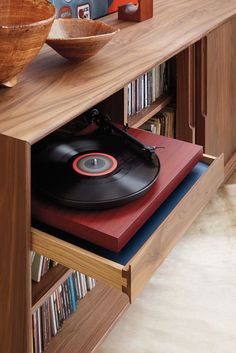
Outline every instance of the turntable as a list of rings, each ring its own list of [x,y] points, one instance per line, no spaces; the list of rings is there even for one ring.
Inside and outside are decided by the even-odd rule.
[[[91,118],[93,123],[95,119],[98,128],[94,132],[64,141],[57,138],[46,144],[44,143],[34,149],[33,157],[33,176],[34,184],[40,192],[50,199],[65,206],[81,209],[91,209],[98,210],[106,208],[116,207],[139,198],[148,191],[156,180],[160,170],[160,162],[158,157],[155,152],[155,147],[146,145],[112,124],[109,117],[98,117],[98,110],[93,110],[91,114],[96,116]]]
[[[33,147],[32,156],[32,175],[33,189],[32,212],[34,219],[115,252],[119,252],[163,202],[173,191],[202,157],[202,147],[135,129],[122,130],[112,123],[108,117],[100,117],[97,111],[93,111],[89,119],[91,126],[96,126],[92,131],[74,138],[56,135],[45,142],[40,143]]]

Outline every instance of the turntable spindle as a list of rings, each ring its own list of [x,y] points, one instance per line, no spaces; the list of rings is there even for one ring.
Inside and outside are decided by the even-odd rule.
[[[98,161],[95,157],[92,162],[93,167],[94,166],[97,166],[98,165]]]

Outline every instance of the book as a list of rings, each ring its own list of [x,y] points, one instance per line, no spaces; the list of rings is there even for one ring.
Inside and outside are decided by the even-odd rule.
[[[167,91],[166,78],[166,63],[162,63],[164,64],[160,65],[160,95],[161,95],[165,92]]]
[[[157,67],[154,67],[152,71],[152,103],[155,102],[156,98],[156,88],[157,90],[156,83],[156,73]]]
[[[31,266],[32,264],[35,256],[35,252],[31,251]]]
[[[32,271],[31,269],[32,275],[32,280],[36,282],[40,282],[42,271],[44,257],[42,255],[36,254],[35,253],[34,258],[32,265]]]
[[[146,72],[144,75],[144,107],[145,109],[148,105],[148,75]]]
[[[128,84],[128,116],[131,117],[149,106],[159,98],[163,93],[167,92],[169,88],[172,84],[170,81],[170,77],[171,77],[168,63],[162,63],[164,64],[158,65],[151,70],[138,77],[137,79],[133,81]]]
[[[156,86],[155,93],[155,100],[159,98],[161,94],[160,79],[160,65],[158,65],[157,67],[156,65],[155,76],[155,88]]]
[[[128,86],[128,116],[131,116],[132,112],[131,106],[132,98],[131,87],[131,83],[129,83]]]
[[[147,106],[150,106],[152,103],[152,96],[153,86],[152,88],[153,80],[152,76],[153,72],[151,71],[150,70],[147,74]]]
[[[76,307],[75,291],[73,280],[73,276],[71,275],[69,278],[70,293],[71,297],[71,302],[72,312],[76,312],[77,306]]]
[[[136,112],[136,103],[135,105],[136,97],[136,85],[135,81],[132,81],[131,84],[131,115],[134,115]]]
[[[54,296],[54,292],[50,297],[50,316],[51,324],[52,336],[56,336],[57,333],[58,321],[55,308]]]

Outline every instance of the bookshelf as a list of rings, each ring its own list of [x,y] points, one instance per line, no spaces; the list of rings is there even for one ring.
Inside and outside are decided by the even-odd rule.
[[[61,331],[52,341],[45,352],[48,353],[59,353],[63,352],[68,353],[74,352],[79,353],[88,353],[93,351],[105,337],[116,322],[128,306],[127,295],[122,295],[115,289],[109,287],[99,282],[94,289],[86,295],[86,296],[79,304],[77,312],[70,317],[65,323]]]
[[[171,94],[164,94],[161,96],[153,103],[148,107],[137,113],[133,116],[128,118],[127,120],[129,127],[136,128],[138,128],[168,105],[172,100],[174,96],[170,93]]]
[[[65,353],[92,352],[132,300],[136,297],[147,281],[214,193],[223,180],[223,157],[204,157],[209,166],[208,170],[188,192],[128,264],[122,266],[107,260],[47,233],[31,230],[31,145],[98,104],[118,122],[123,124],[127,118],[127,84],[140,75],[172,57],[176,57],[177,81],[176,103],[177,107],[177,137],[192,142],[197,141],[204,145],[206,153],[218,156],[225,151],[227,176],[234,170],[236,145],[235,126],[235,87],[232,81],[236,68],[233,59],[236,50],[231,41],[236,30],[236,8],[234,0],[229,0],[222,11],[222,2],[213,0],[184,1],[184,10],[179,0],[167,4],[164,0],[155,0],[154,5],[154,18],[138,24],[117,20],[117,15],[110,15],[104,20],[122,29],[117,37],[93,58],[77,66],[67,63],[49,48],[45,46],[36,60],[18,78],[18,85],[10,90],[0,88],[0,149],[1,153],[0,170],[0,218],[0,267],[1,271],[0,292],[0,317],[5,317],[0,322],[0,350],[6,353],[31,353],[31,318],[32,308],[37,307],[68,274],[71,267],[98,279],[98,285],[80,305],[80,310],[71,317],[57,337],[53,339],[46,352]],[[60,262],[62,266],[47,275],[38,287],[31,285],[30,266],[30,251],[32,249]],[[137,127],[172,100],[171,93],[159,100],[138,117],[133,126]],[[221,131],[220,142],[215,140],[212,131]],[[216,64],[219,70],[213,71],[216,49],[218,53]],[[202,7],[212,10],[203,12]],[[207,47],[203,44],[207,37]]]
[[[71,273],[71,270],[59,264],[58,265],[53,268],[52,268],[41,278],[40,282],[32,282],[32,312],[33,312],[39,308],[42,304],[55,290],[57,288],[68,278]]]

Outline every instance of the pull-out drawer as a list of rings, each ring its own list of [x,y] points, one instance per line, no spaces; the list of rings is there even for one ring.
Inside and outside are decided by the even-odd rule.
[[[149,279],[181,237],[210,199],[224,180],[224,161],[223,155],[218,158],[208,156],[204,156],[202,162],[198,163],[192,171],[172,194],[150,218],[119,254],[116,254],[81,241],[74,237],[54,230],[49,230],[32,228],[32,250],[50,258],[69,268],[80,271],[86,274],[110,285],[124,292],[129,296],[130,302],[134,300]]]

